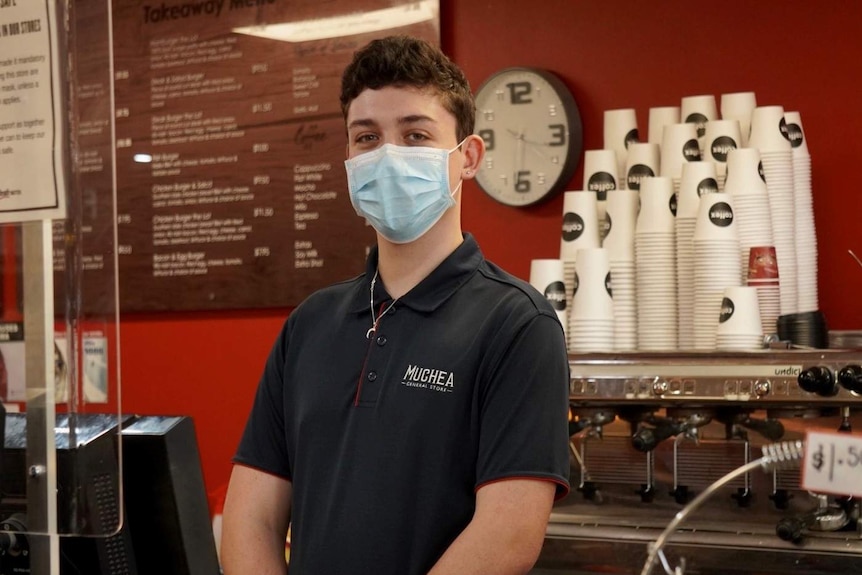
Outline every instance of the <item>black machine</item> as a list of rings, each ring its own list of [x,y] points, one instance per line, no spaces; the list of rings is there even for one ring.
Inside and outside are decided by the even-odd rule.
[[[65,575],[216,575],[220,573],[193,422],[188,416],[125,416],[94,414],[58,414],[55,429],[57,455],[58,529],[60,533],[60,572]],[[0,491],[0,575],[29,573],[26,488],[26,414],[7,414]],[[122,476],[120,472],[118,439],[122,441]]]

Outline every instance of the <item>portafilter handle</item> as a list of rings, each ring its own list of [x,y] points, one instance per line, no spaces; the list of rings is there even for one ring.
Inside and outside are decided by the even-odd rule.
[[[758,419],[752,418],[746,415],[736,422],[746,428],[754,431],[771,441],[777,441],[781,439],[785,433],[785,429],[781,421],[776,419]]]
[[[656,423],[655,427],[649,427],[643,426],[634,433],[632,437],[632,445],[637,451],[644,452],[648,452],[654,449],[663,441],[684,431],[686,427],[685,423],[676,421],[669,419],[656,419]]]

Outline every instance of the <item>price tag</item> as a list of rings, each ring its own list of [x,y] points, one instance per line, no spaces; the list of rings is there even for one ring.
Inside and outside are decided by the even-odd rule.
[[[803,464],[801,485],[803,489],[811,491],[847,495],[862,496],[862,435],[847,433],[811,431],[806,434],[806,444]]]

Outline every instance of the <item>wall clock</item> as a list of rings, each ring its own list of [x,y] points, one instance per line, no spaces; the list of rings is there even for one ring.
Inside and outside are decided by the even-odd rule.
[[[531,205],[549,198],[565,189],[577,167],[583,147],[583,131],[578,107],[572,94],[558,77],[549,71],[528,67],[513,67],[501,70],[493,75],[480,86],[476,94],[476,133],[485,141],[486,155],[475,179],[481,189],[495,200],[507,205],[520,207]]]

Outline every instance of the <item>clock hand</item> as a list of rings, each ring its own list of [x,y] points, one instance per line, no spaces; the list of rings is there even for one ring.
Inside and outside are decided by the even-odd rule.
[[[531,145],[530,144],[529,149],[543,159],[547,161],[552,161],[550,157],[546,154],[538,147],[535,145]]]
[[[547,144],[531,140],[524,138],[524,130],[518,133],[510,129],[506,129],[510,134],[516,138],[518,146],[527,145],[530,150],[546,161],[551,161],[551,158],[540,149],[540,147],[548,146]]]
[[[524,138],[524,133],[523,129],[520,133],[517,133],[511,129],[507,129],[508,132],[517,139],[527,144],[543,146],[549,145],[545,142],[541,142]]]
[[[515,156],[513,164],[514,169],[513,178],[513,184],[515,184],[519,181],[518,174],[521,170],[524,160],[524,148],[523,129],[521,129],[519,133],[515,134],[512,130],[508,130],[515,135],[516,141],[515,152]]]

